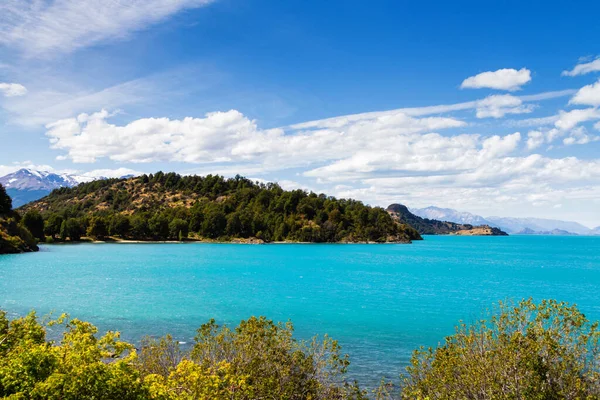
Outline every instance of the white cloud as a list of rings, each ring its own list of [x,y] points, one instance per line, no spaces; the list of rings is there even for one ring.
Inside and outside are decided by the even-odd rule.
[[[478,100],[453,104],[408,108],[401,108],[393,110],[354,114],[311,121],[291,125],[289,128],[296,129],[334,128],[358,121],[373,120],[383,116],[397,113],[401,113],[411,117],[415,117],[447,113],[452,112],[469,110],[481,108],[481,102],[487,99]],[[523,102],[540,101],[569,96],[574,94],[577,90],[568,89],[568,90],[544,92],[538,94],[515,97]]]
[[[264,130],[259,128],[256,122],[235,111],[209,113],[203,118],[185,118],[181,120],[172,120],[165,118],[147,118],[134,121],[124,126],[118,126],[107,122],[108,112],[104,110],[94,114],[82,114],[77,118],[64,119],[47,125],[47,135],[50,139],[52,148],[66,150],[68,158],[76,162],[94,162],[100,158],[109,158],[116,161],[141,162],[174,161],[193,163],[249,162],[259,160],[268,168],[292,167],[330,159],[335,159],[366,147],[382,146],[403,137],[443,129],[461,127],[466,123],[456,119],[441,117],[414,118],[401,113],[391,113],[346,124],[334,129],[327,128],[313,131],[274,129]]]
[[[477,118],[486,118],[490,117],[495,118],[501,118],[508,114],[518,114],[529,113],[533,111],[534,105],[524,105],[522,100],[517,97],[508,94],[506,95],[491,95],[484,99],[477,102],[476,114]]]
[[[584,86],[573,96],[569,102],[570,104],[574,104],[594,106],[600,106],[600,80],[596,82],[596,83]]]
[[[530,131],[528,133],[527,148],[530,150],[537,148],[542,145],[545,141],[545,135],[543,132],[539,131]]]
[[[596,72],[600,71],[600,58],[596,58],[596,59],[590,62],[577,64],[572,70],[568,71],[563,71],[562,74],[564,76],[572,76],[570,77],[587,74],[592,72]]]
[[[600,136],[592,135],[588,134],[587,130],[583,127],[579,127],[572,130],[567,138],[563,139],[563,144],[567,145],[580,144],[587,144],[591,142],[600,141]]]
[[[35,56],[69,52],[111,39],[121,39],[133,32],[141,30],[147,26],[161,21],[185,9],[200,7],[208,4],[212,0],[132,0],[110,1],[86,0],[4,0],[0,10],[0,44],[16,47],[29,55]]]
[[[471,88],[476,89],[483,88],[487,88],[512,91],[519,90],[525,84],[531,81],[531,71],[525,68],[519,70],[513,69],[500,69],[496,71],[487,71],[468,78],[463,81],[460,88]]]
[[[562,110],[555,116],[536,119],[531,119],[531,121],[524,120],[523,126],[530,126],[534,122],[540,122],[539,126],[552,124],[554,128],[541,128],[528,132],[527,148],[530,150],[540,147],[544,143],[550,144],[559,138],[567,136],[563,141],[564,145],[581,144],[585,144],[596,140],[595,137],[587,134],[585,128],[578,125],[584,122],[600,119],[600,110],[593,108],[577,109],[569,111]]]
[[[20,84],[16,83],[6,83],[0,82],[0,93],[2,93],[5,97],[9,97],[24,96],[27,92],[27,91],[26,87]]]
[[[556,128],[560,129],[564,131],[572,129],[576,127],[580,123],[592,120],[600,119],[600,110],[593,108],[589,108],[587,109],[576,109],[568,112],[561,110],[559,113],[557,121],[555,123]]]
[[[538,127],[542,126],[553,125],[559,119],[559,115],[553,115],[545,117],[530,118],[519,120],[510,120],[506,121],[506,125],[512,127]]]

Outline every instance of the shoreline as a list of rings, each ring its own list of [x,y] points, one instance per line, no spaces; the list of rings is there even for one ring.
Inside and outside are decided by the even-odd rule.
[[[58,245],[81,244],[195,244],[229,244],[252,245],[270,245],[274,244],[278,245],[285,244],[371,244],[378,245],[387,244],[412,244],[412,241],[404,242],[376,242],[372,241],[362,242],[364,241],[356,242],[345,241],[335,242],[311,242],[289,241],[281,241],[265,242],[254,238],[246,239],[234,239],[227,241],[222,241],[206,239],[187,239],[182,241],[174,240],[146,240],[124,239],[94,240],[87,238],[83,238],[83,240],[76,242],[67,241],[63,242],[45,243],[38,243],[42,245]]]

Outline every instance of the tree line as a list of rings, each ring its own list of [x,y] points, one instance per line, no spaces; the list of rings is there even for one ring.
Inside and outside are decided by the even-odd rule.
[[[32,233],[41,240],[49,237],[54,240],[78,240],[84,236],[100,239],[110,237],[145,240],[182,240],[191,236],[219,240],[235,238],[257,238],[266,242],[279,241],[324,242],[381,242],[408,241],[421,238],[410,225],[396,223],[383,208],[366,206],[360,201],[342,199],[300,190],[285,191],[278,184],[254,182],[240,176],[227,179],[221,176],[183,176],[173,173],[159,172],[127,180],[111,179],[89,182],[73,188],[58,188],[48,196],[25,207],[25,217]]]

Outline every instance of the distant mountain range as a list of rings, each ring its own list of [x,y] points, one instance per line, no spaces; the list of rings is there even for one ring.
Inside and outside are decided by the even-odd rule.
[[[522,218],[500,217],[495,216],[485,217],[466,212],[461,212],[453,209],[430,206],[425,208],[417,209],[410,209],[414,214],[424,218],[443,220],[462,224],[485,225],[496,227],[510,234],[540,234],[563,235],[600,235],[600,227],[591,229],[577,222],[535,218]]]
[[[392,204],[385,209],[392,217],[399,222],[410,225],[417,230],[420,234],[435,235],[444,235],[448,234],[459,235],[498,236],[505,236],[507,233],[495,227],[491,227],[486,224],[479,224],[475,225],[468,223],[457,223],[444,220],[440,220],[433,218],[423,218],[411,212],[406,206],[399,204]]]
[[[15,172],[0,178],[0,183],[5,187],[7,192],[13,201],[13,207],[16,208],[32,201],[37,200],[49,194],[52,190],[63,187],[72,187],[84,182],[87,182],[98,179],[105,179],[101,177],[96,178],[71,174],[62,174],[23,168]]]

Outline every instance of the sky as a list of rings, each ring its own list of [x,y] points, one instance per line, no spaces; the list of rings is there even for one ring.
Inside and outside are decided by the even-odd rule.
[[[242,175],[260,181],[277,181],[286,189],[298,188],[358,199],[377,207],[399,202],[413,208],[437,205],[488,216],[534,217],[574,220],[590,227],[600,226],[600,26],[597,22],[600,3],[593,1],[564,3],[533,1],[376,1],[156,0],[3,0],[0,6],[0,176],[23,167],[96,176],[116,176],[162,170],[190,174]]]

